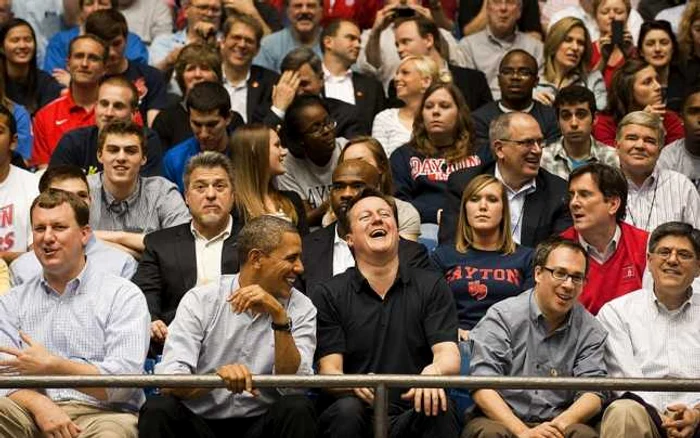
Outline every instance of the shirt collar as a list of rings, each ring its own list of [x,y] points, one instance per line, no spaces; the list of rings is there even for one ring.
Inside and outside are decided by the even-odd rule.
[[[655,184],[659,177],[660,170],[658,166],[655,166],[651,174],[644,181],[641,186],[637,186],[631,179],[627,179],[628,183],[630,189],[634,189],[635,191],[639,191],[650,188]]]
[[[663,313],[667,315],[675,315],[683,313],[693,305],[700,305],[700,295],[694,292],[691,283],[687,298],[679,308],[672,311],[667,309],[665,305],[659,301],[652,287],[647,289],[644,289],[647,295],[647,302],[656,310],[657,314]]]
[[[251,76],[251,71],[249,68],[245,79],[245,80],[242,81],[236,84],[234,84],[228,80],[228,79],[224,73],[223,75],[223,81],[225,86],[227,85],[235,89],[240,89],[246,87]],[[222,71],[225,71],[223,65],[222,67]]]
[[[513,44],[517,37],[519,32],[518,33],[517,27],[514,31],[513,34],[505,39],[497,38],[492,32],[488,24],[485,29],[486,34],[487,38],[500,45],[504,44]]]
[[[334,235],[334,246],[338,244],[343,244],[347,245],[347,242],[343,239],[340,237],[338,229],[337,222],[334,226],[335,230]]]
[[[562,136],[561,138],[546,147],[553,147],[553,152],[552,152],[555,157],[567,160],[571,158],[568,155],[564,146],[564,140]],[[600,161],[600,147],[592,136],[590,138],[590,149],[589,156],[587,161]]]
[[[372,290],[370,285],[357,266],[350,268],[346,271],[351,273],[350,281],[351,287],[356,293],[362,292],[365,286],[368,290]],[[390,289],[393,289],[397,282],[400,282],[404,285],[408,285],[410,281],[409,268],[399,261],[399,266],[396,279]]]
[[[518,112],[529,113],[531,112],[534,107],[535,102],[533,100],[530,105],[526,108],[520,111],[509,109],[502,105],[502,103],[500,99],[497,104],[498,104],[498,108],[504,113]]]
[[[68,282],[62,296],[67,296],[71,294],[75,295],[87,293],[88,292],[87,288],[80,287],[84,284],[88,274],[88,268],[89,264],[86,258],[85,265],[79,274]],[[49,284],[42,272],[40,283],[46,294],[52,294],[60,295]],[[82,257],[86,257],[84,253]]]
[[[534,178],[530,181],[523,185],[519,190],[515,190],[510,187],[504,182],[503,177],[499,169],[499,165],[500,164],[496,163],[494,175],[495,178],[502,182],[506,189],[512,196],[516,196],[524,192],[526,195],[531,193],[536,190],[536,178]]]
[[[102,200],[109,209],[117,213],[122,213],[135,203],[136,200],[140,195],[143,183],[143,179],[137,175],[137,182],[135,190],[125,199],[121,201],[117,201],[111,193],[105,190],[104,181],[104,172],[100,172],[100,177],[102,196]]]
[[[621,236],[621,229],[619,225],[616,225],[615,231],[613,236],[611,240],[608,244],[603,254],[599,255],[602,255],[608,254],[615,251]],[[593,252],[596,254],[599,254],[597,250],[596,248],[591,245],[585,240],[581,234],[578,234],[579,243],[583,246],[588,253]]]
[[[349,69],[342,74],[343,75],[337,76],[332,74],[325,65],[325,62],[322,66],[324,76],[324,80],[335,80],[338,82],[340,82],[352,77],[352,71],[353,70]]]
[[[545,317],[540,308],[535,295],[535,288],[530,289],[529,306],[529,312],[531,321],[538,325],[541,323],[546,323]],[[554,330],[554,332],[559,332],[557,331],[568,329],[571,324],[572,314],[575,307],[573,307],[568,313],[563,324],[561,326]]]
[[[203,240],[208,243],[219,240],[219,239],[224,240],[228,238],[231,234],[233,222],[231,215],[228,215],[228,222],[226,228],[218,234],[210,239],[208,239],[199,233],[194,226],[194,222],[192,220],[190,223],[190,230],[195,238],[195,239],[199,239]]]

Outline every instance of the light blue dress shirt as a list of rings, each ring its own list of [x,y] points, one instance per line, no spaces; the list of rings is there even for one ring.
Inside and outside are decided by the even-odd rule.
[[[261,41],[260,51],[254,59],[252,63],[279,73],[282,61],[289,52],[303,45],[295,38],[289,28],[285,28],[281,30],[266,36]],[[318,41],[311,48],[321,59],[323,56]]]
[[[190,290],[181,300],[175,317],[170,326],[163,352],[163,359],[155,368],[155,374],[213,374],[220,366],[237,363],[245,365],[252,374],[274,374],[275,350],[274,332],[271,327],[272,318],[267,314],[234,313],[226,299],[240,289],[237,275],[223,275],[218,281]],[[203,396],[195,399],[183,400],[184,404],[196,414],[208,419],[252,417],[264,414],[269,406],[277,400],[281,394],[290,391],[271,388],[260,388],[260,396],[254,397],[247,393],[235,394],[226,389],[215,389]],[[296,375],[313,375],[313,361],[316,344],[316,309],[309,298],[293,288],[288,300],[280,300],[292,322],[292,335],[300,355],[301,360]]]
[[[42,276],[36,276],[0,297],[0,346],[22,349],[26,347],[19,335],[20,330],[42,345],[51,353],[72,361],[94,365],[102,375],[141,374],[150,340],[150,316],[144,295],[137,286],[125,279],[99,271],[88,261],[81,273],[67,284],[65,291],[61,295],[52,289]],[[107,388],[108,401],[102,401],[74,389],[47,389],[41,392],[54,401],[76,401],[111,410],[137,411],[146,399],[140,388]],[[0,396],[8,395],[15,390],[0,389]],[[9,359],[8,355],[0,354],[0,359]]]

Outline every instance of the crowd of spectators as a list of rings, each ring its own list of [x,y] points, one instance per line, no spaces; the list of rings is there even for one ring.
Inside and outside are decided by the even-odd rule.
[[[700,0],[0,0],[0,375],[217,374],[225,388],[0,388],[0,437],[201,438],[357,438],[371,434],[374,388],[256,388],[251,376],[373,374],[700,379]],[[700,393],[485,389],[414,388],[388,390],[389,436],[437,438],[700,438]]]

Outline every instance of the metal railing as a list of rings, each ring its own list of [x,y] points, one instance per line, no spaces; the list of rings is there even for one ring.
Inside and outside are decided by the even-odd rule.
[[[388,388],[432,387],[478,389],[524,389],[619,391],[684,392],[700,392],[700,379],[587,378],[496,377],[442,376],[407,375],[319,375],[309,376],[287,375],[254,375],[253,386],[257,388],[283,387],[316,388],[375,387],[374,412],[374,438],[384,438],[388,437]],[[213,375],[112,375],[78,376],[0,376],[0,388],[67,388],[90,387],[178,387],[222,388],[226,386],[220,377]]]

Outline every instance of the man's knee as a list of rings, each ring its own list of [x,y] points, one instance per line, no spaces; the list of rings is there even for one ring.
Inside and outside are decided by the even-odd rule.
[[[627,399],[619,399],[608,406],[604,413],[601,426],[601,437],[611,438],[622,434],[625,436],[633,436],[641,438],[652,437],[658,436],[656,429],[644,406],[636,401]]]
[[[154,421],[168,421],[180,418],[180,412],[182,408],[182,404],[177,398],[165,395],[167,396],[158,396],[148,397],[146,403],[141,408],[139,418],[139,423]]]
[[[349,396],[347,397],[343,397],[335,401],[331,407],[335,411],[335,416],[343,418],[355,418],[364,416],[366,409],[366,404],[358,398],[353,396]]]
[[[608,406],[603,415],[603,422],[616,421],[625,423],[630,422],[636,422],[641,419],[645,420],[649,417],[644,406],[636,401],[629,399],[621,399],[615,401]]]
[[[513,436],[502,423],[483,417],[477,417],[468,422],[461,435],[461,438],[509,438]]]
[[[0,435],[4,436],[21,437],[25,436],[29,437],[34,435],[37,430],[36,424],[28,411],[13,401],[8,397],[0,397]]]
[[[89,415],[84,418],[79,417],[75,419],[76,424],[82,429],[81,437],[88,438],[138,438],[138,433],[137,424],[138,418],[135,414],[121,413],[111,413],[105,412],[105,413],[94,415]]]

